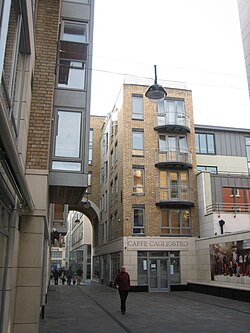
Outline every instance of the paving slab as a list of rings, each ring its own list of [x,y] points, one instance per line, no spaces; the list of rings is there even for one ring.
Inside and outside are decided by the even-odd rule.
[[[103,285],[94,283],[79,286],[75,285],[68,286],[62,285],[50,286],[48,296],[48,301],[45,308],[45,318],[40,321],[40,333],[69,333],[74,332],[93,333],[125,333],[212,333],[250,333],[250,303],[237,301],[224,298],[185,291],[162,293],[130,292],[127,301],[127,311],[125,315],[120,314],[120,302],[118,292],[113,288]]]

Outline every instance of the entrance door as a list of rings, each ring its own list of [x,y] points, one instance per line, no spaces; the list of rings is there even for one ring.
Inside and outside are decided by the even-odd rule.
[[[167,258],[161,259],[163,258],[159,259],[149,259],[149,290],[152,291],[168,291],[169,289],[169,279],[168,274],[169,276],[168,264],[168,260]]]

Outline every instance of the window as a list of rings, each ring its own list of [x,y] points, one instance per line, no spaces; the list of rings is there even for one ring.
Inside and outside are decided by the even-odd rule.
[[[133,185],[132,190],[133,194],[144,194],[144,167],[142,166],[133,166],[132,175],[133,173]]]
[[[91,165],[93,160],[93,129],[90,129],[89,138],[89,160],[88,164]]]
[[[104,133],[102,137],[102,154],[107,154],[108,150],[108,133]]]
[[[133,234],[139,235],[137,234],[144,235],[144,207],[134,207],[133,210]]]
[[[114,158],[115,162],[118,161],[118,144],[116,141],[115,145],[115,149]]]
[[[143,108],[143,95],[140,95],[132,94],[132,117],[133,119],[142,120],[144,119]]]
[[[248,172],[250,175],[250,137],[245,137],[246,151],[248,166]]]
[[[157,124],[158,126],[165,125],[173,124],[184,125],[185,127],[186,123],[185,104],[183,100],[179,100],[165,99],[165,100],[159,103],[158,104],[158,109]]]
[[[183,160],[183,158],[184,154],[186,157],[184,160],[188,159],[187,158],[188,151],[187,140],[185,136],[174,136],[162,135],[163,134],[159,135],[159,161],[161,162],[172,161],[176,161]]]
[[[144,152],[144,134],[143,130],[137,130],[133,129],[132,132],[132,155],[141,156],[143,156]]]
[[[170,171],[160,170],[160,201],[179,200],[188,201],[190,197],[189,192],[188,172],[186,171]]]
[[[88,187],[86,191],[87,194],[91,194],[92,192],[92,172],[89,172],[88,175]]]
[[[63,21],[62,26],[60,46],[59,53],[59,64],[58,83],[58,87],[64,88],[77,89],[84,89],[85,73],[85,67],[87,60],[88,27],[86,23]]]
[[[80,160],[81,156],[81,133],[82,117],[82,113],[78,112],[58,110],[56,113],[56,117],[57,121],[55,124],[54,152],[53,156],[52,169],[58,170],[81,171],[81,164]],[[74,128],[74,131],[71,129]]]
[[[191,234],[190,218],[190,214],[189,210],[185,210],[163,209],[161,211],[161,234],[164,235],[184,235],[186,236]]]
[[[214,134],[209,134],[197,133],[195,134],[196,146],[196,153],[203,154],[215,154],[215,149]]]
[[[218,173],[217,171],[217,167],[215,166],[205,166],[197,165],[197,171],[208,171],[213,174],[217,174]]]

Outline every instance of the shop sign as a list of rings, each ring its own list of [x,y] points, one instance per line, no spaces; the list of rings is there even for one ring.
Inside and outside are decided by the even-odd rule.
[[[189,244],[188,240],[172,240],[144,239],[134,239],[128,238],[127,241],[127,248],[128,250],[143,249],[147,250],[154,249],[175,249],[187,249],[189,245]]]

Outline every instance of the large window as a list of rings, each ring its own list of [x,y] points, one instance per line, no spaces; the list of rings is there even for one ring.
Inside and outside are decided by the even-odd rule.
[[[181,125],[186,125],[185,105],[183,100],[178,100],[166,99],[158,104],[158,115],[157,117],[158,121],[157,123],[159,126],[164,125],[176,124]]]
[[[190,200],[190,193],[188,177],[188,172],[186,171],[170,171],[160,170],[160,201],[178,200],[182,201],[186,201]]]
[[[186,236],[191,234],[190,215],[190,214],[189,210],[185,210],[163,209],[161,211],[161,234],[164,235],[184,235]]]
[[[144,230],[145,228],[144,223],[145,225],[144,208],[145,207],[134,206],[133,209],[133,234],[140,235],[144,235],[145,230]]]
[[[196,146],[196,153],[203,154],[215,154],[215,145],[214,134],[207,134],[201,133],[197,133],[195,134]]]
[[[218,173],[217,171],[217,167],[215,166],[205,166],[197,165],[197,171],[207,171],[213,174],[217,174]]]
[[[59,59],[58,87],[64,88],[75,89],[81,89],[81,90],[85,88],[85,66],[87,61],[88,31],[88,27],[86,23],[63,21],[62,23],[61,38],[60,42]]]
[[[81,164],[80,160],[81,156],[81,132],[82,114],[81,112],[77,112],[58,110],[56,115],[57,123],[56,121],[55,139],[54,152],[53,156],[52,169],[56,170],[60,170],[81,171]]]
[[[143,95],[132,94],[132,117],[133,119],[142,120],[144,119],[143,108]]]
[[[141,156],[145,155],[144,154],[144,134],[143,130],[135,129],[133,129],[132,132],[132,155]]]
[[[144,167],[142,166],[133,166],[132,172],[133,174],[133,186],[132,184],[133,191],[132,189],[133,194],[144,194]]]

